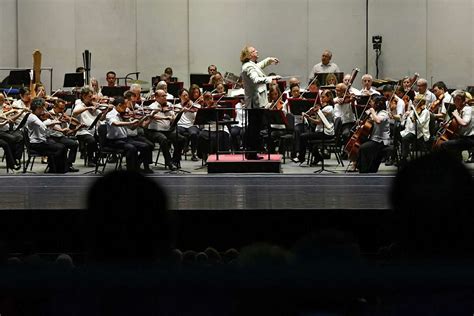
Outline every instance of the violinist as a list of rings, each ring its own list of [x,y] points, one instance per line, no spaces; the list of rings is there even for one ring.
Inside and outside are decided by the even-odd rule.
[[[24,147],[23,135],[21,130],[13,130],[13,125],[16,120],[20,118],[23,114],[23,110],[11,109],[7,112],[8,107],[7,102],[3,93],[0,93],[0,139],[2,143],[4,149],[7,161],[7,166],[11,169],[17,169],[20,165]],[[12,154],[13,160],[9,160],[6,151],[8,150]],[[9,149],[6,149],[5,145],[8,145]],[[7,144],[3,144],[4,142]]]
[[[268,95],[268,103],[266,106],[267,109],[278,111],[282,111],[283,115],[286,116],[287,114],[287,102],[283,102],[281,97],[281,93],[278,84],[270,84]],[[270,153],[274,153],[276,144],[279,142],[281,136],[288,134],[285,124],[270,124],[270,138],[267,137],[268,141],[268,149]],[[268,133],[267,129],[264,131]]]
[[[415,96],[415,92],[412,88],[413,84],[414,86],[414,81],[411,80],[416,80],[417,73],[415,76],[413,79],[409,77],[404,77],[402,80],[401,84],[403,93],[402,95],[406,95],[410,98],[409,99],[413,101]]]
[[[195,84],[192,84],[190,87],[189,92],[189,96],[191,101],[195,103],[203,103],[198,100],[201,100],[202,102],[201,91],[201,90],[199,86]]]
[[[376,173],[380,165],[380,153],[385,147],[389,145],[390,139],[389,114],[386,109],[386,98],[382,96],[376,96],[372,98],[371,103],[372,107],[365,112],[369,115],[369,120],[373,121],[373,127],[368,140],[366,142],[362,143],[359,149],[359,154],[357,164],[360,173]]]
[[[431,105],[429,109],[431,113],[435,116],[436,121],[444,121],[448,119],[446,103],[453,103],[453,97],[449,94],[448,89],[445,83],[441,81],[434,83],[432,89],[436,99]]]
[[[301,148],[300,143],[301,139],[301,135],[307,131],[305,123],[302,115],[294,115],[294,136],[293,149],[291,153],[291,159],[295,162],[299,162],[298,158],[297,157],[298,150]],[[290,86],[290,97],[293,98],[300,98],[301,95],[300,90],[300,86],[297,84],[293,84],[291,85]]]
[[[90,80],[90,87],[93,92],[93,95],[94,97],[97,101],[101,99],[103,96],[102,92],[97,79],[93,77]]]
[[[127,128],[127,134],[129,138],[139,142],[146,143],[149,147],[150,152],[152,152],[154,148],[154,143],[145,137],[143,127],[149,124],[151,117],[145,117],[148,113],[145,112],[145,108],[140,106],[138,102],[141,102],[141,93],[140,95],[141,87],[137,84],[130,86],[133,87],[135,91],[129,90],[124,92],[124,98],[127,105],[127,112],[128,116],[131,116],[130,119],[136,118],[137,119],[144,119],[138,125]],[[150,160],[145,162],[149,164],[153,162]]]
[[[416,83],[418,90],[419,91],[415,94],[418,95],[422,95],[426,102],[426,106],[428,109],[435,100],[436,100],[436,96],[427,88],[428,84],[427,85],[427,80],[423,78],[419,78]]]
[[[180,107],[183,112],[180,119],[177,124],[178,133],[186,138],[190,140],[191,150],[192,155],[191,160],[194,161],[199,161],[196,155],[197,151],[198,139],[200,131],[199,127],[193,124],[195,119],[197,110],[202,107],[200,104],[192,102],[189,97],[189,91],[183,88],[179,92],[180,103]]]
[[[127,129],[138,126],[139,122],[139,119],[125,120],[123,117],[128,107],[127,103],[122,97],[118,97],[113,101],[114,109],[106,114],[107,134],[106,144],[111,147],[125,150],[127,170],[139,171],[139,167],[143,162],[143,173],[149,174],[153,173],[149,166],[151,160],[152,152],[148,144],[130,138],[127,133]]]
[[[203,160],[207,160],[208,154],[217,152],[217,135],[219,132],[219,143],[218,147],[220,151],[225,151],[229,150],[229,142],[230,138],[228,133],[224,127],[224,125],[219,125],[217,130],[216,122],[214,120],[208,124],[203,125],[200,133],[198,139],[198,153]],[[203,107],[208,109],[215,108],[220,107],[214,100],[212,94],[207,90],[203,95]]]
[[[297,158],[292,161],[302,163],[305,161],[306,151],[309,140],[314,140],[329,139],[334,137],[334,98],[332,92],[329,90],[324,90],[321,94],[321,104],[316,104],[308,113],[303,113],[303,116],[315,125],[314,131],[310,131],[301,135],[299,154]],[[314,152],[314,160],[311,164],[316,164],[323,160],[322,152],[321,154],[317,148]],[[320,116],[322,113],[331,126],[325,126]]]
[[[179,168],[180,164],[182,150],[186,141],[186,138],[178,133],[172,128],[172,124],[176,116],[172,108],[172,104],[166,100],[167,94],[164,90],[159,89],[155,91],[155,102],[148,107],[153,110],[159,109],[158,113],[154,115],[152,120],[147,123],[147,129],[144,130],[147,138],[154,143],[160,143],[160,148],[163,154],[166,166],[171,170],[175,170]],[[172,143],[174,148],[173,157],[171,157],[170,150],[171,145]]]
[[[94,136],[97,125],[93,129],[89,129],[99,115],[101,121],[105,120],[106,111],[99,110],[99,104],[93,102],[93,90],[86,86],[81,89],[80,98],[76,100],[75,105],[72,112],[72,116],[80,122],[82,127],[76,131],[76,136],[80,143],[85,144],[87,156],[88,166],[91,167],[95,167],[95,161],[94,155],[97,151],[97,143]],[[107,107],[110,111],[110,106]]]
[[[405,112],[405,102],[394,93],[394,87],[389,84],[383,86],[383,95],[387,100],[386,105],[387,111],[389,114],[390,131],[390,135],[393,140],[394,145],[393,150],[391,154],[385,163],[388,166],[393,165],[396,159],[398,144],[400,144],[401,138],[400,134],[402,117]]]
[[[460,159],[462,159],[462,150],[469,150],[474,148],[474,127],[473,110],[471,105],[466,103],[466,93],[463,91],[453,94],[454,98],[454,102],[456,109],[452,114],[452,120],[456,120],[459,126],[457,133],[460,137],[453,139],[451,139],[441,144],[441,148],[450,152],[457,156]]]
[[[401,131],[402,142],[401,151],[401,164],[405,166],[408,157],[410,144],[416,144],[417,147],[428,148],[428,142],[430,138],[429,124],[430,120],[430,111],[425,107],[426,101],[422,95],[415,97],[414,102],[415,106],[407,111],[404,115],[404,130]]]
[[[59,121],[54,120],[50,120],[47,122],[48,126],[41,120],[45,115],[45,101],[41,98],[35,98],[31,103],[31,109],[32,113],[28,116],[26,123],[26,127],[28,131],[30,145],[32,149],[48,157],[48,165],[50,173],[63,173],[69,171],[66,162],[66,156],[67,150],[65,145],[53,141],[49,139],[50,131],[48,127],[59,123]]]
[[[355,119],[355,115],[353,111],[353,105],[355,104],[355,100],[351,94],[346,93],[347,87],[345,83],[340,83],[336,85],[336,96],[334,99],[334,118],[341,118],[341,130],[342,142],[345,144],[350,137],[351,133],[351,130],[354,125]]]
[[[165,98],[169,101],[173,101],[174,100],[174,96],[172,94],[168,93],[167,86],[168,86],[166,81],[162,80],[158,82],[155,88],[155,92],[157,90],[162,90],[166,92],[167,93],[167,97]]]
[[[75,162],[77,153],[78,146],[78,142],[72,135],[75,131],[74,129],[70,129],[70,123],[72,123],[73,118],[68,116],[64,113],[65,109],[66,101],[59,99],[54,103],[53,109],[49,111],[50,117],[43,123],[47,125],[51,121],[59,121],[59,124],[54,124],[51,129],[49,140],[55,143],[60,143],[64,145],[68,151],[67,162],[67,167],[69,172],[76,172],[80,171],[72,166]],[[76,128],[81,126],[75,118]]]
[[[215,88],[216,90],[215,94],[218,95],[225,95],[227,93],[226,88],[224,84],[225,83],[218,82],[220,83],[216,84]]]
[[[16,130],[22,121],[24,117],[26,112],[29,111],[31,102],[32,102],[31,92],[29,88],[27,87],[23,87],[19,89],[20,97],[21,98],[15,101],[14,101],[11,107],[11,108],[23,111],[22,115],[21,115],[14,121],[14,125],[13,129]]]

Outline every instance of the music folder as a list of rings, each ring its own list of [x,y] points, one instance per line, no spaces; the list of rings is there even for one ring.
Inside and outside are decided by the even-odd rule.
[[[292,98],[288,98],[287,101],[288,101],[288,105],[290,112],[294,115],[300,115],[304,112],[308,112],[307,111],[314,106],[315,100],[316,99],[308,99]]]

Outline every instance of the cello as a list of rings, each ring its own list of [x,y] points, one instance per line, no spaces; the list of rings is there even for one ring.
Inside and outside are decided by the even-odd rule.
[[[373,127],[373,123],[369,120],[370,116],[366,114],[366,110],[371,100],[372,96],[371,94],[364,108],[363,114],[367,116],[363,120],[362,117],[356,125],[355,130],[351,137],[347,142],[344,148],[344,150],[347,154],[350,161],[356,161],[359,154],[359,149],[361,144],[363,140],[369,136]]]

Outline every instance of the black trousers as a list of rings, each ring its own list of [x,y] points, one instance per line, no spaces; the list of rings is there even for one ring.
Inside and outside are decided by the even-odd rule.
[[[297,155],[297,153],[300,148],[301,144],[300,145],[301,139],[301,135],[305,133],[306,131],[306,125],[303,123],[299,123],[295,125],[294,130],[294,135],[293,150],[291,154],[291,158],[295,158]]]
[[[0,134],[0,139],[3,140],[9,144],[11,152],[12,152],[14,159],[19,160],[21,160],[23,152],[24,146],[24,144],[23,135],[21,131],[1,131]]]
[[[122,139],[116,139],[112,140],[107,138],[106,145],[113,148],[122,149],[125,151],[127,170],[138,170],[141,163],[143,163],[144,167],[148,167],[149,162],[151,162],[151,153],[150,146],[146,143],[135,140],[131,138],[126,138]]]
[[[233,151],[239,151],[242,145],[242,138],[244,134],[244,128],[237,126],[232,126],[230,130],[231,142],[231,147]]]
[[[154,143],[152,142],[144,136],[140,135],[136,135],[138,136],[129,136],[128,138],[134,141],[142,142],[147,144],[149,148],[149,154],[146,155],[143,162],[146,164],[150,164],[153,162],[152,158],[152,154],[154,147]]]
[[[462,136],[456,139],[450,140],[445,142],[441,144],[441,149],[446,150],[454,155],[459,159],[461,160],[462,158],[462,151],[465,150],[472,150],[474,147],[474,135],[472,136]]]
[[[300,139],[300,145],[298,157],[299,161],[303,161],[305,160],[306,152],[308,146],[308,142],[311,140],[315,140],[330,139],[334,137],[332,136],[327,135],[322,132],[308,132],[310,133],[305,133],[301,134]],[[315,158],[318,159],[322,159],[322,155],[320,154],[318,150],[317,149],[314,153]]]
[[[147,129],[146,128],[145,133],[147,138],[154,143],[159,143],[162,151],[166,165],[172,162],[179,163],[181,159],[181,153],[183,148],[186,141],[185,137],[176,132],[176,130],[166,131],[159,131]],[[173,144],[174,150],[173,154],[173,158],[171,158],[170,150],[171,144]]]
[[[15,164],[15,160],[13,156],[10,144],[5,141],[2,139],[0,139],[0,146],[3,150],[5,155],[6,163],[7,168],[12,169],[14,168]]]
[[[248,124],[245,133],[245,147],[246,145],[245,151],[249,152],[248,155],[254,155],[261,150],[261,141],[260,132],[262,124],[263,116],[263,109],[248,109],[247,112],[247,122]]]
[[[382,142],[377,142],[370,140],[368,140],[361,145],[359,149],[359,154],[357,166],[358,166],[360,173],[375,173],[378,171],[381,161],[380,154],[385,146]]]
[[[417,147],[426,149],[428,144],[424,141],[423,137],[421,137],[417,139],[416,138],[415,134],[409,133],[401,139],[401,155],[403,160],[406,160],[409,154],[410,146],[410,144],[416,144]]]
[[[229,144],[230,142],[229,134],[223,131],[219,131],[219,146],[217,146],[217,137],[218,133],[215,131],[202,130],[199,136],[198,143],[199,156],[207,159],[208,154],[215,153],[219,148],[219,151],[228,151],[230,146]]]
[[[52,137],[50,138],[53,142],[62,144],[67,148],[68,152],[67,159],[67,163],[68,167],[72,166],[76,159],[78,144],[77,140],[64,136],[62,137]]]
[[[78,135],[76,136],[79,141],[85,144],[87,153],[88,161],[91,162],[95,162],[94,156],[98,149],[97,144],[97,142],[94,136],[87,134],[85,135]]]
[[[38,152],[43,155],[48,156],[48,164],[50,173],[64,173],[67,171],[66,160],[67,150],[66,146],[60,143],[57,143],[50,139],[48,139],[47,142],[37,143],[31,143],[30,146],[32,149]]]
[[[191,150],[191,151],[193,155],[196,153],[198,145],[198,138],[200,133],[200,129],[196,126],[192,126],[188,128],[183,127],[178,125],[177,130],[178,128],[178,133],[183,136],[190,140]]]

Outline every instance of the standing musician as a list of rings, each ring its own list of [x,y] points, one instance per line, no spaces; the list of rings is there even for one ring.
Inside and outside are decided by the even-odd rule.
[[[460,136],[458,138],[449,140],[441,144],[441,148],[448,151],[453,153],[460,159],[462,159],[462,150],[469,150],[474,148],[474,121],[472,113],[473,111],[472,106],[466,103],[466,93],[462,91],[454,95],[454,103],[456,108],[451,115],[453,115],[452,119],[456,121],[459,125],[459,129],[456,133]]]
[[[360,173],[373,173],[377,172],[380,165],[380,154],[384,147],[385,147],[389,144],[390,138],[389,115],[386,109],[386,99],[382,96],[376,96],[371,99],[373,106],[365,112],[369,115],[369,119],[373,122],[373,127],[369,139],[360,146],[359,151],[359,155],[357,163]]]
[[[242,63],[242,77],[245,94],[245,108],[248,109],[248,124],[245,136],[247,148],[244,150],[249,151],[245,154],[246,159],[255,160],[260,159],[257,154],[260,140],[259,135],[261,129],[262,113],[258,109],[265,107],[268,102],[267,95],[267,84],[271,83],[273,79],[280,79],[280,76],[266,76],[262,69],[272,64],[278,64],[278,58],[272,57],[267,58],[262,61],[257,63],[258,57],[258,52],[253,46],[246,46],[241,50],[240,59]]]
[[[78,146],[77,140],[71,137],[76,130],[80,127],[80,123],[75,119],[74,120],[75,128],[70,128],[73,118],[68,116],[64,113],[66,104],[64,100],[59,99],[54,102],[53,109],[49,110],[50,118],[43,122],[47,125],[51,121],[59,121],[61,124],[56,124],[51,127],[50,138],[49,138],[52,142],[59,143],[63,144],[69,152],[67,158],[67,170],[70,172],[78,172],[79,170],[73,167],[76,157]]]
[[[189,91],[183,88],[179,92],[180,103],[179,106],[183,112],[183,113],[177,125],[178,133],[183,136],[190,140],[191,150],[192,154],[191,161],[198,161],[196,154],[197,153],[198,141],[200,130],[198,126],[194,125],[194,121],[196,116],[197,109],[201,108],[201,104],[195,103],[189,99]]]
[[[90,130],[89,128],[99,115],[101,120],[104,120],[107,113],[108,112],[99,110],[99,104],[92,102],[93,92],[88,86],[81,88],[80,99],[76,100],[75,105],[73,109],[72,116],[76,118],[81,123],[82,127],[76,132],[76,136],[79,141],[83,143],[86,147],[88,166],[91,167],[95,167],[96,161],[94,155],[97,151],[97,143],[95,137],[94,138],[96,128]],[[111,108],[109,105],[108,107],[109,111]]]
[[[143,172],[149,174],[153,173],[149,166],[149,162],[151,162],[152,151],[147,143],[141,142],[128,136],[127,129],[130,128],[136,128],[141,122],[137,119],[128,120],[123,117],[126,113],[128,108],[127,102],[122,97],[118,97],[113,103],[115,107],[106,115],[107,133],[106,145],[111,147],[125,150],[127,170],[133,170],[138,171],[141,163],[143,163]]]
[[[419,91],[415,94],[417,95],[421,95],[425,98],[426,102],[426,106],[428,109],[435,100],[436,100],[436,96],[430,91],[426,88],[428,87],[427,80],[423,78],[419,78],[421,79],[418,79],[416,84]]]
[[[340,72],[340,70],[336,63],[331,62],[332,56],[332,52],[326,49],[327,50],[324,50],[321,56],[321,62],[314,65],[309,75],[310,80],[314,78],[317,73],[331,73]]]
[[[64,173],[68,171],[66,164],[66,157],[67,149],[63,144],[55,142],[49,139],[50,131],[48,127],[59,123],[59,121],[53,120],[48,120],[47,122],[43,122],[40,118],[44,118],[45,114],[45,101],[41,98],[34,98],[31,103],[31,114],[27,117],[26,126],[28,132],[30,145],[32,149],[43,155],[48,156],[48,165],[50,173]]]
[[[409,147],[411,143],[428,149],[428,142],[430,138],[429,124],[430,120],[430,111],[425,107],[426,101],[422,96],[417,96],[414,101],[415,105],[415,109],[411,108],[404,114],[403,119],[405,128],[400,133],[402,138],[401,155],[402,156],[401,163],[402,166],[406,164],[407,159],[409,152]]]
[[[146,124],[148,128],[145,131],[147,138],[154,143],[158,142],[160,144],[160,148],[163,154],[166,166],[171,170],[176,170],[180,167],[181,153],[186,140],[183,136],[176,132],[176,130],[171,128],[171,125],[175,118],[175,114],[171,107],[172,107],[171,103],[167,102],[166,98],[167,94],[164,90],[159,89],[155,91],[155,102],[149,106],[149,109],[160,111],[152,117],[154,118]],[[173,157],[171,157],[170,150],[171,145],[172,143],[174,148]]]
[[[341,130],[342,142],[345,144],[350,137],[352,128],[354,125],[355,119],[355,115],[353,111],[353,105],[355,104],[355,100],[350,93],[346,93],[347,87],[346,83],[340,83],[336,85],[336,96],[334,99],[334,118],[341,118]]]
[[[3,93],[0,93],[0,140],[5,153],[8,169],[19,169],[21,165],[21,160],[24,147],[22,130],[13,130],[14,122],[20,118],[27,109],[26,108],[21,110],[17,109],[11,109],[7,111],[6,109],[11,108]]]
[[[299,154],[296,162],[302,163],[305,161],[306,151],[308,145],[308,141],[318,139],[318,140],[325,139],[331,139],[334,135],[334,110],[333,95],[330,90],[324,90],[321,94],[321,105],[318,104],[310,109],[308,113],[303,113],[303,116],[316,125],[314,132],[304,133],[301,136]],[[323,160],[323,153],[320,153],[317,148],[313,153],[314,159],[311,164],[316,164]],[[319,116],[322,113],[331,126],[325,126],[322,120]]]

